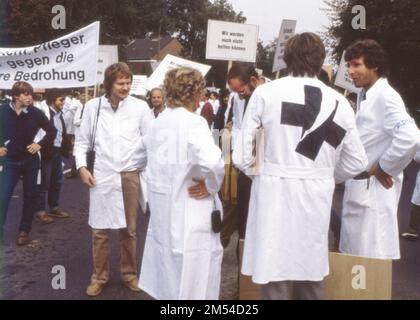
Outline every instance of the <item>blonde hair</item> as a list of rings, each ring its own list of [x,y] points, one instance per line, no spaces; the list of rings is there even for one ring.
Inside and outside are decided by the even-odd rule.
[[[172,108],[184,106],[189,106],[196,98],[201,97],[205,87],[205,81],[201,73],[194,69],[186,67],[181,67],[181,68],[170,70],[172,71],[167,72],[164,82],[164,90],[166,97],[167,105]]]

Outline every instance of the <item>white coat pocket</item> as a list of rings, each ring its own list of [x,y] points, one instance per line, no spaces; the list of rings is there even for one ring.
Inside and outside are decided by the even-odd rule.
[[[369,189],[369,182],[367,178],[362,180],[353,180],[347,181],[345,186],[346,188],[346,195],[344,200],[347,204],[351,206],[357,207],[370,208]]]
[[[200,200],[189,199],[187,202],[187,208],[186,208],[188,228],[191,233],[211,233],[211,215],[213,207],[213,203],[212,198]]]

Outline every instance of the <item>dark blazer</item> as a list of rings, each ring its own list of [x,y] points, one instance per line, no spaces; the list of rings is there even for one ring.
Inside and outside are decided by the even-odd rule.
[[[68,158],[70,155],[71,145],[71,141],[69,136],[67,133],[65,123],[61,113],[62,124],[63,128],[62,136],[63,135],[61,147],[61,155],[64,157]],[[58,132],[58,130],[51,143],[41,149],[41,154],[44,159],[48,160],[52,159],[54,155],[53,151],[54,145],[54,141]],[[49,122],[54,126],[54,115],[55,115],[50,109],[50,118]]]

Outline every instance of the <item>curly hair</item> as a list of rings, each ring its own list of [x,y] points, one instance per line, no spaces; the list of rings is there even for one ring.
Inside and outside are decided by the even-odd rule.
[[[203,77],[200,72],[194,69],[186,67],[181,67],[181,68],[170,70],[172,71],[167,72],[164,82],[164,90],[168,107],[174,108],[178,107],[187,106],[191,104],[197,97],[201,97],[203,93],[205,86],[205,81]]]
[[[366,66],[370,69],[378,68],[378,75],[382,77],[389,75],[389,68],[387,60],[387,56],[385,51],[381,45],[375,40],[368,39],[366,40],[360,40],[356,41],[349,46],[346,50],[345,55],[345,61],[348,62],[354,59],[358,59],[362,57]]]

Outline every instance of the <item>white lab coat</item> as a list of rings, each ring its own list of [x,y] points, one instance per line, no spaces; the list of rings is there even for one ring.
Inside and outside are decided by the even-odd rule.
[[[233,149],[235,148],[235,144],[238,136],[240,132],[244,113],[245,103],[245,99],[240,99],[239,95],[235,92],[231,93],[229,98],[228,109],[233,108],[232,113],[233,113],[232,120],[232,140],[231,144]],[[229,115],[230,110],[227,110],[225,114],[225,115]]]
[[[381,78],[366,92],[366,99],[362,102],[359,94],[356,122],[358,130],[369,160],[367,171],[371,169],[373,165],[379,163],[382,169],[394,178],[394,186],[387,191],[375,177],[363,180],[347,180],[343,201],[342,222],[340,242],[340,252],[377,259],[399,259],[400,255],[397,211],[402,185],[402,171],[412,160],[416,151],[418,150],[419,138],[418,130],[413,120],[407,113],[400,95],[390,86],[385,78]]]
[[[345,98],[315,78],[298,78],[289,76],[258,87],[250,99],[242,126],[240,140],[242,148],[235,148],[233,155],[234,164],[246,174],[255,162],[253,143],[256,139],[257,128],[263,127],[263,163],[259,164],[260,169],[253,178],[246,232],[242,269],[243,274],[251,276],[254,283],[263,284],[278,281],[320,281],[329,274],[328,255],[328,234],[330,215],[335,184],[358,174],[366,168],[367,158],[357,132],[353,111]],[[311,92],[317,92],[323,95],[319,115],[306,133],[301,127],[290,124],[285,118],[297,119],[290,116],[293,110],[288,110],[282,103],[304,104],[306,87],[312,88]],[[316,157],[304,156],[308,150],[312,150],[312,141],[303,153],[297,150],[298,144],[317,133],[324,138],[329,137],[336,141],[335,146],[325,141],[321,144]],[[316,131],[321,126],[328,123],[337,128],[326,133]],[[307,93],[306,98],[314,103],[314,98]],[[312,108],[308,106],[305,115],[309,115]],[[303,108],[296,105],[292,109]],[[334,121],[328,122],[329,117]]]
[[[34,107],[35,107],[42,111],[48,119],[49,121],[50,119],[50,110],[45,100],[41,101],[34,102]],[[37,134],[34,139],[35,144],[36,143],[42,140],[46,133],[45,132],[43,129],[39,129],[38,133]]]
[[[67,134],[69,134],[74,135],[75,133],[74,120],[77,109],[81,106],[81,102],[78,100],[79,99],[66,97],[65,102],[63,108],[63,117],[65,122]]]
[[[205,119],[181,107],[160,116],[152,122],[146,139],[147,155],[147,167],[146,172],[149,204],[151,213],[143,257],[139,283],[140,288],[156,299],[176,300],[181,299],[218,299],[221,276],[221,267],[223,251],[220,241],[220,234],[213,233],[211,225],[211,215],[215,198],[220,209],[221,205],[217,195],[222,183],[225,171],[220,149],[216,146]],[[207,188],[212,195],[202,200],[196,200],[188,196],[187,188],[195,184],[192,180],[193,177],[205,177]]]
[[[126,224],[121,181],[121,172],[140,171],[144,169],[146,157],[143,146],[143,138],[152,119],[148,105],[143,101],[130,96],[121,101],[117,111],[113,111],[108,99],[103,96],[90,100],[86,105],[79,133],[76,138],[74,152],[78,169],[86,165],[86,154],[92,140],[92,132],[96,119],[100,98],[101,106],[96,135],[95,145],[96,157],[94,168],[94,177],[96,181],[96,186],[90,189],[89,224],[93,229],[117,229],[126,228]]]
[[[83,105],[82,103],[79,104],[77,108],[73,121],[74,131],[75,136],[77,136],[79,132],[82,121],[82,119],[86,105],[87,104]]]
[[[158,115],[158,117],[159,117],[164,114],[170,111],[170,109],[169,108],[165,106],[165,107]],[[156,117],[155,116],[154,109],[151,109],[150,112],[154,120],[155,119],[158,118]]]
[[[416,185],[413,193],[411,202],[416,205],[419,206],[420,206],[420,171],[419,169],[416,180]],[[415,156],[414,160],[420,164],[420,151],[418,151]]]

